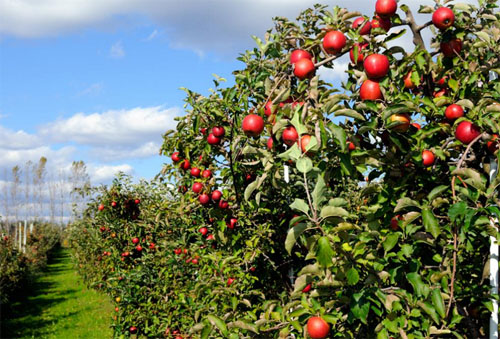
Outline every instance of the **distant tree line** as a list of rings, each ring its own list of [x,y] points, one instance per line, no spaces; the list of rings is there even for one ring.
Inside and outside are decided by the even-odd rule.
[[[90,187],[90,178],[87,172],[86,164],[82,161],[73,161],[70,168],[66,169],[53,166],[47,166],[48,159],[42,156],[38,162],[27,161],[24,165],[17,165],[10,169],[4,169],[3,173],[2,188],[0,192],[0,212],[2,216],[2,224],[7,225],[23,220],[34,221],[45,221],[54,224],[63,224],[82,211],[85,203],[85,196],[81,193]]]

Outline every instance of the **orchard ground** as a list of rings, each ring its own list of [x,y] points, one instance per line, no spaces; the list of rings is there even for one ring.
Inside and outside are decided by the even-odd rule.
[[[6,338],[112,338],[112,331],[109,325],[113,310],[112,306],[107,297],[86,288],[74,270],[69,251],[65,248],[60,248],[54,252],[53,257],[44,271],[36,280],[30,290],[26,293],[20,293],[18,298],[12,302],[11,309],[7,310],[2,309],[2,319],[0,337]]]

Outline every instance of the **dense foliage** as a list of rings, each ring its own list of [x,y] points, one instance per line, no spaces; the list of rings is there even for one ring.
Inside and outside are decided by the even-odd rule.
[[[363,18],[358,29],[351,26],[359,13],[318,5],[303,12],[295,23],[279,17],[263,41],[256,37],[257,47],[239,56],[246,68],[234,72],[234,86],[219,86],[225,80],[217,77],[211,95],[205,96],[187,90],[186,115],[178,119],[177,129],[166,133],[161,151],[173,161],[165,165],[157,182],[134,185],[119,177],[110,188],[102,187],[83,219],[74,225],[72,236],[81,271],[93,285],[104,289],[116,300],[115,334],[122,335],[201,337],[324,337],[325,327],[333,338],[414,338],[437,337],[477,338],[485,335],[491,301],[487,272],[489,236],[499,237],[492,216],[497,215],[499,175],[490,178],[490,166],[499,163],[498,141],[500,109],[500,85],[491,75],[500,73],[500,17],[495,0],[480,0],[478,5],[448,4],[454,19],[440,20],[436,7],[422,6],[419,12],[433,14],[433,22],[418,26],[407,6],[398,6],[407,16],[379,17],[370,32],[364,32]],[[352,51],[346,80],[339,89],[313,73],[317,68],[335,68],[333,60]],[[392,44],[403,35],[396,28],[387,33],[383,25],[408,27],[416,45],[412,53]],[[348,39],[336,49],[322,40],[331,31],[338,31]],[[421,33],[424,28],[432,30],[431,52],[426,49]],[[307,52],[297,57],[298,48]]]
[[[36,223],[32,232],[27,237],[25,254],[18,249],[18,244],[14,243],[14,239],[8,235],[3,236],[0,240],[0,302],[3,306],[7,305],[12,296],[18,291],[22,290],[30,280],[44,268],[52,250],[60,244],[61,236],[60,227],[48,224]]]

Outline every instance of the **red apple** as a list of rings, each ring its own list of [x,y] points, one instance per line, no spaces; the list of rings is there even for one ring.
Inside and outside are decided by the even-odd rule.
[[[267,142],[267,148],[270,150],[272,150],[273,146],[273,139],[270,137]]]
[[[445,87],[447,84],[448,77],[446,76],[443,77],[436,82],[437,86],[441,88]]]
[[[382,91],[381,93],[379,82],[368,79],[363,82],[363,83],[360,88],[360,96],[361,100],[377,100],[382,99]]]
[[[204,170],[201,175],[204,178],[210,178],[212,176],[212,172],[209,170]]]
[[[155,243],[150,243],[149,246],[150,249],[155,249]]]
[[[287,127],[286,127],[282,134],[282,136],[283,140],[286,145],[291,146],[298,140],[298,134],[294,126],[289,126]]]
[[[363,25],[359,32],[360,35],[366,35],[370,33],[371,29],[371,24],[368,18],[364,17],[359,17],[353,21],[352,28],[356,30],[357,30],[360,25],[363,24]],[[365,22],[364,24],[362,23]]]
[[[199,193],[201,192],[203,188],[203,184],[199,183],[200,182],[195,182],[192,187],[192,191],[195,193]]]
[[[257,137],[261,134],[264,129],[264,121],[262,117],[258,115],[254,114],[248,114],[243,120],[242,124],[242,128],[244,132],[247,136],[253,137]]]
[[[212,133],[213,135],[219,138],[223,136],[224,136],[225,132],[224,128],[221,126],[215,126],[214,128],[213,126]]]
[[[392,129],[400,132],[404,132],[407,131],[410,125],[410,117],[408,114],[404,113],[402,114],[394,114],[390,116],[390,122],[396,122],[396,121],[400,122],[400,124],[393,127]]]
[[[208,229],[205,227],[203,227],[199,229],[199,232],[204,236],[208,233]]]
[[[179,154],[179,152],[174,152],[171,156],[171,158],[173,162],[177,162],[181,160]]]
[[[211,234],[207,235],[206,239],[209,240],[214,240],[215,239],[213,235],[214,234]]]
[[[140,204],[140,199],[135,199],[134,202],[136,205]]]
[[[441,51],[445,57],[453,57],[460,53],[463,45],[461,40],[457,38],[454,38],[447,42],[441,42],[440,47]]]
[[[390,226],[392,230],[397,231],[399,228],[399,224],[398,222],[403,219],[401,215],[396,215],[391,219],[390,224]]]
[[[188,170],[190,168],[190,164],[189,160],[185,159],[181,164],[180,167],[184,170]]]
[[[203,127],[205,128],[201,128],[200,131],[202,135],[206,135],[207,131],[207,128]]]
[[[434,98],[441,97],[441,96],[445,96],[447,94],[447,90],[446,89],[442,89],[433,93]]]
[[[220,200],[219,203],[219,208],[223,209],[227,209],[229,207],[229,203],[228,202],[224,200]]]
[[[192,259],[191,263],[195,265],[199,263],[197,262],[199,262],[197,258],[193,258],[195,259]]]
[[[302,291],[304,293],[306,293],[310,291],[312,287],[311,284],[309,284],[305,286]]]
[[[374,79],[378,79],[384,77],[387,73],[389,69],[389,60],[386,55],[378,54],[372,54],[367,57],[364,61],[364,68],[366,73],[369,78]]]
[[[416,87],[414,83],[413,83],[411,79],[412,71],[409,71],[404,78],[404,87],[407,89],[414,89]]]
[[[290,56],[290,63],[293,64],[302,59],[312,59],[312,55],[308,52],[304,50],[298,49],[292,52]]]
[[[423,166],[428,167],[434,164],[435,158],[435,157],[434,153],[428,150],[424,150],[422,153],[422,162]]]
[[[316,316],[309,318],[308,322],[307,323],[307,331],[308,333],[310,338],[315,339],[322,339],[327,337],[330,331],[330,326],[325,320],[320,317]]]
[[[113,201],[111,203],[112,208],[113,207],[117,207],[117,202]]]
[[[306,150],[307,146],[310,142],[312,137],[310,135],[304,134],[306,135],[302,135],[300,139],[300,147],[302,151],[302,153],[306,153]]]
[[[138,244],[139,242],[139,238],[135,237],[132,239],[132,243],[134,244]]]
[[[204,205],[208,204],[210,202],[210,198],[208,194],[201,194],[198,199],[201,204]]]
[[[455,137],[460,141],[465,144],[468,144],[481,134],[479,127],[475,125],[468,121],[463,121],[458,124],[458,125],[455,131]]]
[[[323,46],[326,51],[330,54],[336,54],[342,50],[345,46],[346,44],[346,38],[345,36],[342,32],[338,31],[331,31],[327,32],[323,39]]]
[[[140,252],[141,250],[142,252],[142,248],[143,249],[141,245],[137,245],[136,248],[136,250]]]
[[[351,151],[355,150],[356,148],[355,144],[352,142],[348,142],[348,150]]]
[[[216,145],[220,143],[221,139],[217,137],[212,133],[210,133],[207,138],[207,142],[211,145]]]
[[[361,44],[357,43],[355,43],[351,49],[349,55],[350,53],[350,58],[352,63],[359,63],[363,62],[364,58],[364,55],[362,54],[362,50],[368,47],[368,44],[366,43]],[[355,62],[354,57],[354,48],[357,48],[358,55],[357,62]]]
[[[487,148],[489,152],[494,153],[499,149],[499,145],[500,141],[499,137],[497,134],[493,134],[491,139],[487,143]]]
[[[222,194],[219,190],[216,190],[212,192],[211,196],[212,200],[217,201],[221,200]]]
[[[202,171],[198,168],[195,167],[191,168],[191,175],[195,177],[199,177],[201,172]]]
[[[314,63],[309,59],[304,58],[299,60],[294,64],[294,75],[301,80],[312,77],[314,75],[315,69]]]
[[[179,248],[178,248],[174,250],[174,252],[176,255],[180,255],[182,252],[183,251]]]
[[[452,120],[454,120],[464,116],[464,111],[462,107],[456,104],[452,104],[446,108],[445,113],[446,118],[451,121]]]
[[[265,108],[265,115],[268,117],[272,115],[273,111],[272,105],[273,106],[271,101],[270,101],[266,103]]]
[[[378,15],[372,19],[371,24],[372,29],[378,28],[382,28],[385,32],[388,32],[390,29],[392,25],[391,20],[386,18],[382,18]]]
[[[440,7],[433,13],[432,18],[432,22],[435,26],[436,27],[441,30],[444,30],[452,26],[454,22],[455,16],[453,12],[450,8],[444,7]]]
[[[397,4],[396,0],[377,0],[375,7],[375,10],[378,15],[383,18],[388,18],[393,16],[396,12],[397,8]]]
[[[101,204],[98,206],[98,210],[100,211],[104,210],[104,206],[105,205]]]
[[[235,218],[231,218],[229,224],[227,226],[229,227],[227,228],[234,229],[237,223],[237,219]]]
[[[135,326],[131,326],[129,329],[129,331],[131,334],[135,334],[137,332],[137,328]]]
[[[233,278],[228,278],[227,282],[227,286],[229,286],[236,280]]]

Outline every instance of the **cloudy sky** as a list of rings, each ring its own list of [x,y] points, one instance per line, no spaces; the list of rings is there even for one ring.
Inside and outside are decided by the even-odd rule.
[[[205,94],[212,85],[212,73],[231,79],[231,71],[242,66],[235,59],[239,52],[253,47],[252,34],[260,36],[271,26],[271,18],[278,15],[294,18],[301,10],[319,1],[299,0],[215,0],[209,1],[185,0],[0,0],[0,169],[7,168],[46,156],[53,167],[65,168],[74,160],[84,160],[87,164],[94,183],[107,182],[118,169],[139,177],[152,178],[167,159],[158,155],[162,133],[175,126],[172,118],[181,114],[184,94],[178,87],[186,87]],[[373,14],[375,0],[330,0],[327,4],[344,6],[367,15]],[[345,59],[339,61],[335,71],[319,73],[331,81],[338,81],[348,64]],[[408,0],[399,2],[409,4],[415,9],[422,4],[434,4],[432,0]],[[423,23],[429,19],[429,15],[417,18]]]

